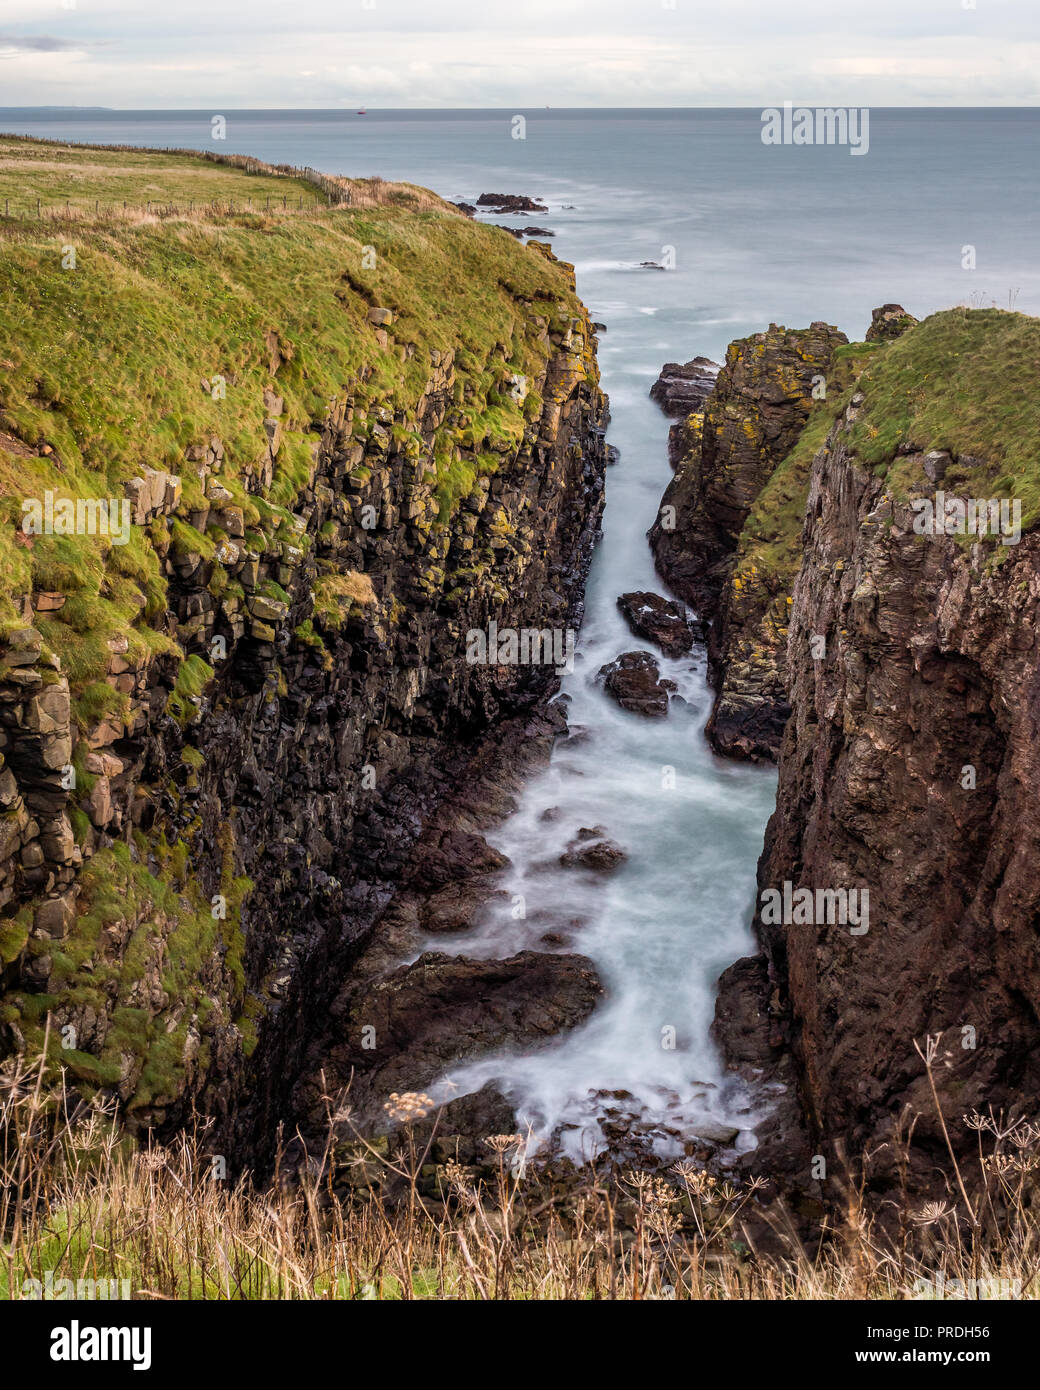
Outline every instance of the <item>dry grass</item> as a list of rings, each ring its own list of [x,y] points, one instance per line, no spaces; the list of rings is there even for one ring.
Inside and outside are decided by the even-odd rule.
[[[267,1186],[223,1178],[202,1122],[167,1147],[135,1147],[122,1133],[109,1104],[46,1091],[38,1068],[10,1058],[0,1071],[0,1295],[26,1298],[32,1281],[123,1280],[129,1296],[154,1299],[727,1300],[802,1300],[1035,1297],[1040,1244],[1029,1202],[1029,1176],[1036,1165],[1037,1127],[968,1117],[979,1136],[978,1193],[958,1169],[949,1186],[964,1198],[907,1206],[897,1237],[883,1236],[855,1187],[849,1187],[843,1221],[830,1224],[810,1250],[780,1206],[771,1205],[772,1251],[764,1253],[749,1234],[763,1184],[722,1182],[688,1161],[659,1172],[587,1173],[564,1184],[523,1164],[521,1135],[488,1136],[486,1163],[466,1167],[449,1159],[436,1168],[436,1197],[428,1194],[435,1126],[421,1128],[432,1102],[420,1095],[394,1096],[385,1108],[401,1124],[392,1143],[330,1144],[289,1182],[278,1172]],[[340,1099],[329,1098],[330,1136],[350,1118]]]
[[[202,223],[251,214],[277,215],[314,214],[335,206],[356,210],[382,208],[461,215],[452,205],[420,186],[374,178],[352,179],[288,165],[272,165],[251,157],[204,150],[147,150],[124,146],[57,145],[32,138],[0,135],[0,230],[9,236],[40,222],[91,226],[136,225],[170,221]]]

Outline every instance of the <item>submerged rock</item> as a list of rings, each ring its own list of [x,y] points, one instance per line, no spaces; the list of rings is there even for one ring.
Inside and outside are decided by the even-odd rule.
[[[611,872],[627,859],[627,855],[623,848],[607,836],[604,827],[598,826],[592,829],[584,828],[579,831],[558,861],[564,867],[580,867],[602,872]]]
[[[525,951],[505,960],[480,960],[426,951],[414,962],[371,984],[344,1021],[344,1038],[331,1052],[332,1071],[343,1079],[355,1074],[349,1097],[359,1120],[377,1121],[390,1094],[425,1089],[452,1066],[504,1046],[513,1049],[528,1048],[586,1020],[604,991],[592,962],[583,956]],[[374,1042],[374,1047],[364,1047],[366,1037]]]
[[[498,215],[528,213],[543,213],[549,210],[543,203],[523,195],[492,193],[483,193],[476,199],[476,207],[487,209]]]
[[[677,688],[674,682],[661,677],[656,659],[646,651],[635,651],[623,654],[601,668],[598,674],[608,692],[622,708],[631,712],[653,717],[662,717],[668,714],[669,694]]]
[[[637,591],[620,595],[616,603],[636,635],[657,642],[666,656],[677,657],[690,650],[696,638],[694,627],[687,619],[684,606],[648,591]]]

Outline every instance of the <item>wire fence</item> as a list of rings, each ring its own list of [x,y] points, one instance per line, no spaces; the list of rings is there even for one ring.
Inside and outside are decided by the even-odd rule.
[[[184,156],[228,167],[252,176],[306,182],[314,186],[324,197],[307,199],[298,194],[268,194],[256,198],[172,201],[160,199],[142,203],[115,199],[68,198],[59,202],[29,194],[3,197],[3,217],[9,221],[60,221],[92,216],[98,219],[154,217],[162,218],[201,215],[237,215],[256,212],[297,212],[353,205],[353,189],[347,179],[327,175],[309,166],[273,165],[250,156],[168,147],[145,150],[140,147],[118,145],[102,146],[64,142],[72,149]],[[16,137],[19,144],[50,144],[38,137]]]
[[[153,200],[140,203],[127,200],[69,199],[57,203],[31,196],[3,197],[0,208],[6,221],[61,221],[82,220],[85,216],[100,220],[154,217],[161,219],[189,216],[231,216],[244,214],[312,211],[351,206],[349,193],[337,199],[330,193],[323,198],[311,198],[270,195],[255,199],[192,200],[185,202]]]
[[[109,198],[74,197],[62,200],[29,192],[0,196],[0,227],[8,231],[36,222],[131,221],[153,218],[160,220],[190,217],[238,216],[253,213],[274,214],[309,213],[338,208],[369,208],[401,203],[418,210],[451,210],[436,195],[375,177],[355,180],[323,173],[309,166],[271,164],[251,156],[173,147],[149,147],[62,142],[71,151],[127,152],[136,155],[180,156],[228,167],[251,176],[309,184],[317,191],[313,199],[296,192],[262,194],[257,197],[178,201],[159,199],[142,202]],[[41,137],[0,135],[0,141],[22,144],[53,145]]]

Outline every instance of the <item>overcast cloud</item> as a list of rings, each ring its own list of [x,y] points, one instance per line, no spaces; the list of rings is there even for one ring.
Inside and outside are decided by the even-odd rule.
[[[771,105],[784,101],[847,105],[1034,105],[1040,94],[1040,4],[1032,0],[931,0],[811,0],[786,4],[759,0],[417,0],[55,0],[0,0],[0,105],[96,105],[130,108],[338,107],[465,107]]]

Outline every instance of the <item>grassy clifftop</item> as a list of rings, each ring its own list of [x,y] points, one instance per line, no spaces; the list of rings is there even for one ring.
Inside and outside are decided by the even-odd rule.
[[[1040,521],[1040,423],[1036,409],[1037,365],[1040,360],[1040,319],[996,309],[953,309],[933,315],[891,343],[869,364],[858,385],[867,398],[850,434],[854,451],[867,463],[886,470],[886,479],[898,494],[924,479],[907,458],[891,463],[901,444],[912,443],[918,451],[948,450],[959,462],[944,484],[948,492],[977,497],[1020,498],[1024,530]]]
[[[445,513],[499,453],[517,443],[542,401],[515,386],[544,367],[550,345],[532,324],[554,325],[577,309],[569,272],[498,230],[473,223],[427,191],[375,181],[335,181],[336,193],[351,204],[332,207],[312,183],[253,161],[221,162],[204,156],[71,147],[0,138],[0,211],[9,198],[13,216],[0,221],[0,254],[6,291],[0,311],[0,624],[18,624],[20,595],[57,590],[67,597],[59,615],[38,622],[76,687],[100,675],[110,634],[131,632],[132,655],[171,644],[149,621],[165,604],[160,552],[171,546],[211,556],[227,537],[220,520],[240,510],[246,544],[296,536],[287,512],[310,476],[320,428],[333,401],[350,395],[359,407],[391,395],[415,405],[441,358],[452,354],[455,392],[436,444],[436,498]],[[105,536],[23,535],[19,530],[26,497],[120,498],[147,468],[181,478],[179,500],[157,527],[133,526],[128,543],[115,547]],[[222,512],[200,536],[189,520],[210,506],[189,459],[218,444]],[[39,197],[44,207],[71,207],[58,218],[17,215]]]
[[[314,943],[341,931],[355,807],[392,796],[412,753],[433,768],[458,719],[491,720],[494,708],[456,637],[463,608],[479,616],[527,589],[544,594],[553,565],[580,566],[600,497],[584,483],[597,465],[601,411],[593,336],[569,267],[498,229],[474,223],[428,191],[374,180],[353,181],[186,153],[70,148],[0,138],[0,355],[0,1046],[47,1054],[87,1087],[102,1085],[149,1123],[210,1086],[231,1085],[285,990],[311,987],[324,957],[287,944],[305,917]]]
[[[1040,320],[1013,312],[957,308],[937,313],[888,342],[859,343],[837,348],[827,399],[816,404],[801,436],[755,500],[741,535],[735,578],[738,589],[753,574],[768,576],[770,592],[790,594],[801,558],[801,534],[811,461],[854,392],[863,392],[864,402],[849,432],[850,447],[861,460],[883,472],[886,480],[899,496],[925,482],[919,455],[930,450],[948,450],[956,459],[942,486],[963,496],[1020,498],[1024,530],[1040,521],[1040,432],[1035,405],[1037,364],[1040,360]],[[899,453],[912,443],[915,453]]]

